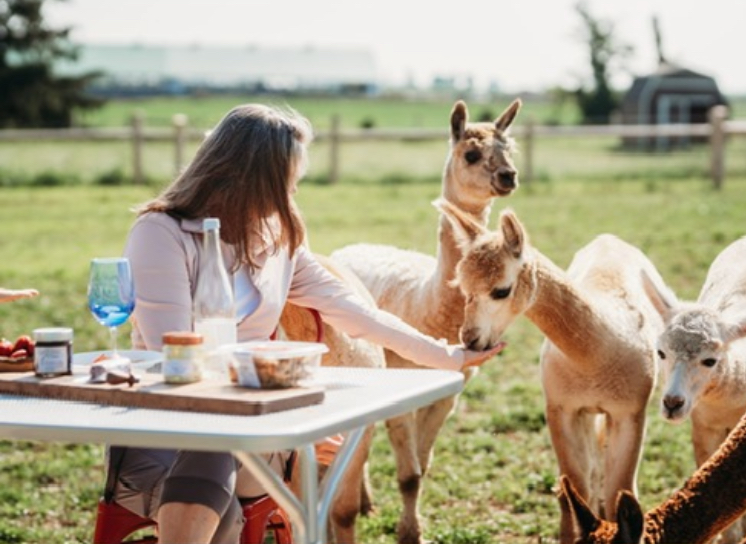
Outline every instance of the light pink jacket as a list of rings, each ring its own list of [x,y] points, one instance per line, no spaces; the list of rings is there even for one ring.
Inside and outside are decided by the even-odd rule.
[[[306,247],[300,247],[291,260],[286,249],[273,252],[260,247],[256,254],[259,267],[249,275],[261,296],[257,309],[237,324],[237,337],[239,341],[267,339],[275,329],[287,301],[317,310],[325,322],[354,338],[362,338],[378,344],[422,365],[459,371],[463,363],[463,354],[452,350],[443,339],[438,341],[421,333],[393,315],[372,306],[348,288],[317,261]],[[195,289],[201,246],[201,220],[179,220],[162,213],[149,213],[138,217],[131,230],[123,253],[131,261],[136,293],[136,304],[132,319],[132,344],[134,349],[161,350],[163,332],[192,329],[192,297]],[[235,257],[232,246],[222,244],[225,266],[230,269]]]

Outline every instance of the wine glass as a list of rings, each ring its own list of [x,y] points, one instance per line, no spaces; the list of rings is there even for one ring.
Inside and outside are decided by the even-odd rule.
[[[112,357],[117,358],[117,327],[125,323],[134,309],[135,303],[134,285],[129,260],[125,258],[94,258],[91,262],[88,289],[88,307],[99,323],[109,328],[112,346]]]

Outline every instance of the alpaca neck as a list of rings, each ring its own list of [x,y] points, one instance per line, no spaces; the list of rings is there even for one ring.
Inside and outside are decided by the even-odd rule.
[[[452,226],[446,218],[441,216],[438,229],[438,244],[436,258],[436,267],[432,275],[428,280],[424,289],[429,292],[429,300],[439,301],[437,306],[426,319],[425,326],[429,334],[444,337],[453,342],[458,341],[458,332],[463,321],[464,299],[459,289],[451,284],[455,277],[456,266],[462,257],[462,252],[456,243]],[[446,166],[441,196],[472,216],[481,224],[486,226],[490,215],[492,199],[465,198],[455,189],[459,185]]]
[[[449,159],[445,168],[441,196],[463,211],[469,214],[481,225],[486,226],[490,216],[492,200],[492,196],[476,196],[463,189],[456,176],[450,170],[451,161]],[[457,246],[451,224],[445,217],[440,216],[438,232],[437,268],[436,276],[438,282],[446,283],[454,279],[456,266],[463,256],[461,249]]]
[[[682,488],[660,506],[646,514],[645,528],[646,532],[645,543],[657,543],[706,542],[715,536],[746,511],[746,474],[743,467],[746,466],[746,418],[733,431],[716,453],[694,473]]]
[[[545,335],[553,343],[572,361],[580,363],[589,359],[587,346],[593,346],[597,349],[606,344],[600,339],[612,337],[608,324],[588,300],[570,281],[565,272],[535,249],[535,257],[533,265],[536,269],[536,289],[534,301],[524,313]]]

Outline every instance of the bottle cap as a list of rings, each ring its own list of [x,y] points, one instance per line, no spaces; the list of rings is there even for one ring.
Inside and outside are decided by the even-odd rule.
[[[162,340],[164,344],[177,345],[195,345],[202,344],[205,338],[201,334],[189,331],[175,331],[173,332],[167,332],[162,335]]]
[[[203,219],[203,231],[216,230],[220,228],[220,219],[218,218],[211,217]]]

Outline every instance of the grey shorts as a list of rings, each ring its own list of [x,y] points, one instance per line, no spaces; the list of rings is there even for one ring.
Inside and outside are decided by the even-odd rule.
[[[169,502],[179,502],[203,504],[218,513],[221,518],[221,525],[213,542],[217,543],[237,541],[243,522],[242,512],[238,498],[247,498],[261,495],[266,493],[246,469],[229,453],[136,448],[125,448],[119,467],[108,467],[117,472],[114,490],[114,501],[141,516],[155,519],[160,505]],[[290,452],[278,452],[264,455],[272,467],[281,477],[286,472],[290,456]]]

